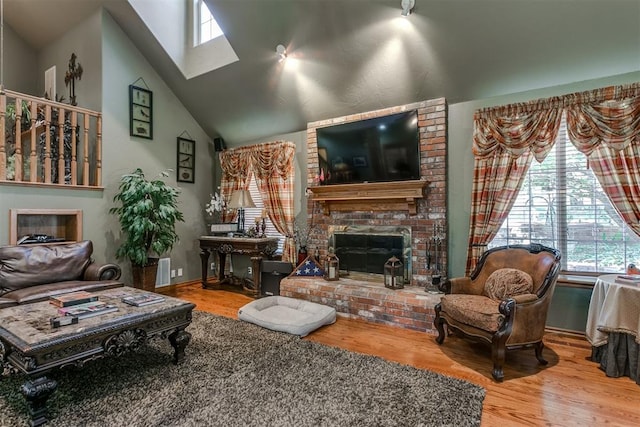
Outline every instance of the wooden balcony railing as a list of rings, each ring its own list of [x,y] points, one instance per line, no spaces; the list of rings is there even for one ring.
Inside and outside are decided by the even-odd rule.
[[[4,90],[0,95],[0,184],[11,184],[45,186],[62,186],[69,188],[98,189],[102,188],[102,128],[102,113],[8,90]]]

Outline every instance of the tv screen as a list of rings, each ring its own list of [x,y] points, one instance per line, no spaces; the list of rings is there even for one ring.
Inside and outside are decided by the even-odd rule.
[[[409,180],[420,179],[419,129],[416,110],[386,116],[316,129],[319,164],[319,181],[320,185]]]

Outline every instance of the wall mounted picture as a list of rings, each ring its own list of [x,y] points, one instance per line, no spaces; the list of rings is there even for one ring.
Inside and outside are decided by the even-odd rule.
[[[177,181],[182,182],[194,183],[195,175],[194,177],[195,169],[195,142],[194,140],[177,137]]]
[[[129,87],[130,111],[130,135],[133,136],[149,139],[153,139],[152,103],[152,93],[150,90],[131,85]]]

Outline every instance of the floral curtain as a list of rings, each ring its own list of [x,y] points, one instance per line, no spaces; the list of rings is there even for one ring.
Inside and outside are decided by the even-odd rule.
[[[553,107],[553,102],[520,104],[477,111],[474,116],[474,138],[473,142],[474,164],[474,174],[468,251],[466,271],[469,276],[488,244],[496,234],[507,216],[516,198],[532,159],[542,162],[552,148],[557,135],[561,119],[561,110]]]
[[[294,166],[295,154],[295,144],[291,142],[275,141],[227,150],[220,153],[220,159],[222,170],[221,195],[227,201],[233,191],[239,189],[248,189],[252,174],[254,173],[258,187],[263,195],[267,214],[278,231],[285,236],[283,255],[283,261],[295,262],[296,258],[295,244],[293,239],[294,231],[294,186],[295,170]],[[229,221],[233,219],[235,212],[229,212],[225,218]]]

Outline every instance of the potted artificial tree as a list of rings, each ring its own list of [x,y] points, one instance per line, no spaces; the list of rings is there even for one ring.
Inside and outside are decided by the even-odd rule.
[[[119,190],[113,200],[120,205],[110,209],[109,213],[117,215],[125,240],[117,250],[115,255],[119,259],[130,259],[132,269],[134,286],[150,291],[154,291],[157,271],[158,258],[151,256],[154,254],[158,256],[170,250],[178,240],[175,227],[177,221],[184,221],[183,215],[178,209],[178,200],[179,190],[170,186],[161,179],[147,180],[142,170],[139,168],[129,174],[123,175],[119,186]],[[163,171],[159,174],[163,178],[168,176],[167,171]]]

